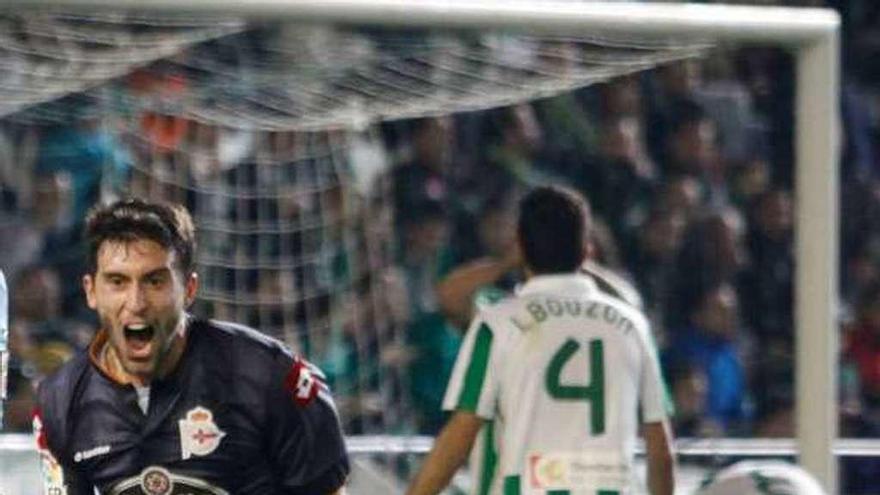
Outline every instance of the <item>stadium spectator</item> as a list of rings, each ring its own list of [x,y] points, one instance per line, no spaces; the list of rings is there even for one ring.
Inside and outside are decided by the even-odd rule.
[[[673,420],[673,428],[677,435],[683,437],[711,438],[723,436],[723,429],[717,421],[711,417],[707,406],[708,400],[708,377],[705,369],[690,363],[685,363],[672,367],[669,380],[673,403],[675,404],[675,414]]]
[[[707,205],[700,181],[694,177],[686,175],[666,177],[658,188],[653,203],[657,208],[675,214],[680,215],[689,226],[703,214]]]
[[[3,219],[0,223],[0,252],[5,253],[0,262],[0,266],[13,279],[17,271],[26,266],[39,263],[49,263],[68,274],[69,266],[76,266],[76,261],[81,253],[77,249],[75,228],[72,213],[72,180],[69,172],[58,172],[37,175],[27,182],[33,184],[26,194],[23,194],[19,210],[10,215],[3,215]]]
[[[460,343],[460,334],[449,325],[440,310],[434,285],[448,272],[452,265],[452,256],[449,246],[450,222],[445,205],[439,201],[422,200],[421,204],[413,205],[409,208],[403,224],[403,241],[400,251],[399,267],[406,289],[409,320],[405,324],[405,340],[412,357],[408,365],[409,389],[416,415],[415,421],[420,431],[431,432],[437,431],[442,424],[444,416],[440,408],[444,389]]]
[[[670,124],[678,111],[676,107],[679,101],[692,99],[695,91],[701,83],[702,75],[698,60],[684,60],[662,65],[648,78],[644,93],[646,141],[651,154],[663,165],[666,152]]]
[[[33,412],[37,406],[36,395],[36,388],[41,380],[56,370],[72,357],[76,350],[63,340],[45,340],[32,348],[25,357],[17,356],[10,365],[9,386],[9,398],[4,415],[4,431],[25,433],[32,430]]]
[[[594,162],[585,166],[578,185],[591,199],[591,205],[595,205],[596,215],[605,221],[617,239],[623,239],[629,232],[639,215],[643,215],[649,201],[651,192],[655,185],[656,173],[654,164],[644,148],[640,121],[634,116],[609,116],[603,121],[600,127],[599,153]]]
[[[391,183],[395,216],[395,224],[400,228],[409,221],[410,212],[422,202],[427,201],[448,202],[449,198],[451,160],[455,141],[454,124],[451,117],[426,117],[412,122],[411,129],[412,156],[410,161],[396,166],[391,173]]]
[[[738,50],[732,54],[738,78],[748,89],[757,118],[763,123],[754,138],[756,146],[765,147],[768,161],[773,164],[771,182],[778,185],[789,186],[793,184],[794,147],[794,68],[793,59],[788,52],[777,48],[751,47],[746,49]]]
[[[880,212],[880,181],[864,183],[850,183],[841,197],[841,256],[843,260],[842,283],[842,291],[848,303],[853,306],[862,290],[873,281],[878,279],[877,267],[880,260]]]
[[[741,277],[741,291],[743,306],[750,308],[745,314],[747,326],[754,331],[759,340],[774,339],[793,340],[793,281],[794,271],[793,248],[793,205],[789,192],[783,189],[774,189],[759,195],[754,205],[746,241],[750,262]]]
[[[577,92],[571,92],[534,101],[532,105],[538,124],[547,138],[542,140],[540,153],[542,162],[554,173],[569,178],[575,175],[584,157],[595,153],[597,138],[596,124],[581,101]]]
[[[663,170],[668,177],[689,176],[698,180],[701,184],[704,201],[711,205],[718,206],[726,205],[729,200],[726,182],[726,166],[718,148],[718,134],[717,125],[698,102],[691,100],[679,100],[676,104],[666,132],[664,152],[661,162]]]
[[[474,305],[493,302],[507,294],[519,279],[520,255],[514,238],[515,210],[512,193],[490,198],[484,203],[477,221],[477,236],[476,246],[470,250],[478,256],[464,256],[465,262],[455,266],[439,281],[436,287],[437,297],[440,309],[448,321],[464,332],[472,316]]]
[[[702,218],[691,223],[685,233],[675,266],[678,274],[675,278],[673,290],[669,297],[666,315],[666,327],[672,330],[684,326],[690,315],[691,305],[701,297],[707,289],[721,283],[728,283],[738,289],[739,278],[748,261],[743,243],[744,223],[739,211],[733,208],[725,208],[704,213]]]
[[[546,156],[542,154],[547,137],[531,105],[524,103],[492,110],[486,122],[485,138],[486,142],[484,161],[483,165],[491,168],[492,181],[481,180],[477,186],[481,197],[487,197],[517,187],[530,187],[551,182],[559,177],[558,171],[554,170],[554,164],[548,163]],[[484,180],[486,172],[485,168],[477,167],[473,172]]]
[[[759,153],[743,162],[733,170],[729,178],[731,197],[732,202],[739,208],[746,210],[752,205],[755,199],[770,188],[771,166],[767,159]]]
[[[35,167],[36,174],[45,174],[63,171],[68,172],[73,182],[73,208],[71,214],[73,219],[82,219],[89,207],[99,200],[102,181],[113,184],[126,176],[130,166],[128,154],[116,141],[113,135],[105,130],[96,119],[83,115],[73,123],[46,128],[41,136]],[[89,109],[83,108],[83,112],[88,113]]]
[[[6,431],[27,431],[30,427],[30,417],[35,405],[35,385],[45,376],[54,371],[72,354],[75,345],[84,344],[92,333],[81,325],[62,318],[61,309],[61,281],[57,272],[50,267],[43,265],[31,265],[20,270],[12,281],[10,288],[10,319],[8,332],[9,362],[10,369],[8,415],[4,423]]]
[[[792,349],[777,345],[773,345],[760,349],[760,355],[755,359],[751,370],[753,387],[756,391],[755,402],[753,435],[768,438],[791,438],[796,435],[795,426],[795,407],[794,358]]]
[[[11,302],[12,319],[10,323],[10,332],[14,340],[20,339],[38,345],[52,341],[59,341],[67,343],[78,348],[84,348],[90,339],[92,332],[81,323],[65,318],[62,312],[62,280],[59,273],[48,265],[33,265],[20,271],[13,280]]]
[[[645,303],[645,309],[651,320],[654,332],[661,344],[665,343],[667,332],[665,322],[674,319],[665,315],[672,304],[672,298],[679,272],[676,269],[675,263],[678,257],[687,224],[684,216],[659,208],[654,208],[641,226],[633,243],[628,256],[628,265],[632,271]]]
[[[845,351],[845,357],[855,365],[857,371],[863,399],[866,406],[876,414],[880,412],[880,283],[875,282],[863,292],[859,301],[855,320],[846,334]]]
[[[348,308],[334,308],[335,299],[326,293],[317,297],[304,299],[297,305],[294,317],[303,330],[300,347],[306,357],[323,371],[327,383],[338,397],[336,402],[343,425],[347,431],[356,431],[363,428],[358,423],[369,419],[363,404],[361,385],[365,385],[376,378],[362,369],[358,348],[369,351],[374,355],[376,342],[357,342],[359,335],[356,325],[365,323],[357,320],[367,315],[358,315]],[[359,380],[359,375],[367,378],[362,384]],[[374,365],[370,362],[363,363],[364,367]]]
[[[729,284],[719,283],[705,289],[695,300],[689,315],[689,325],[674,332],[669,346],[664,355],[666,370],[674,370],[680,367],[692,367],[705,373],[707,378],[706,399],[708,416],[726,432],[741,431],[748,416],[748,399],[747,376],[743,368],[741,356],[742,331],[739,326],[739,312],[736,292]]]

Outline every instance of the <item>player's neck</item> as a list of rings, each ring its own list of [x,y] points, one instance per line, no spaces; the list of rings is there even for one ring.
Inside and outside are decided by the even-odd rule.
[[[174,333],[167,353],[162,357],[154,377],[163,378],[167,376],[175,370],[181,359],[185,350],[188,337],[188,326],[186,317],[184,317],[179,324],[177,329]],[[138,383],[142,386],[149,386],[149,380],[144,383]]]

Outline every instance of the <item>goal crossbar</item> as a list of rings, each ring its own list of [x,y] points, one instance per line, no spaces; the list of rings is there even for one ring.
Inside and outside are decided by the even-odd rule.
[[[196,13],[205,12],[238,15],[249,18],[307,22],[329,22],[351,24],[377,24],[393,26],[432,26],[458,28],[528,29],[532,32],[567,35],[605,33],[707,38],[745,42],[778,42],[784,44],[807,44],[838,30],[839,16],[830,9],[676,4],[657,4],[578,1],[466,0],[309,0],[167,0],[9,0],[5,4],[11,7],[38,7],[70,11],[76,9],[112,9],[168,13]]]

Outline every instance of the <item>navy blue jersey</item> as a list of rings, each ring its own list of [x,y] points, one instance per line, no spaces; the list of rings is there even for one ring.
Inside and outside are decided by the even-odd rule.
[[[119,495],[235,494],[252,495],[297,494],[320,495],[331,493],[343,485],[350,469],[338,418],[320,370],[291,354],[283,344],[246,327],[228,323],[191,320],[184,356],[170,376],[150,382],[148,412],[142,412],[135,387],[117,383],[99,369],[88,352],[77,356],[40,384],[35,425],[47,492],[72,495],[100,493]]]

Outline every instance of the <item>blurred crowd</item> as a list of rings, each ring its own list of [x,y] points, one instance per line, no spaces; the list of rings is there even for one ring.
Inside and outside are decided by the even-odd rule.
[[[532,185],[562,183],[585,193],[594,214],[594,262],[637,291],[651,322],[676,414],[674,429],[678,437],[791,437],[794,433],[793,215],[798,198],[794,198],[793,59],[784,51],[766,48],[716,49],[709,57],[678,62],[549,98],[496,109],[382,124],[369,150],[350,160],[351,176],[373,177],[366,188],[348,184],[345,170],[301,170],[302,176],[271,175],[281,170],[216,148],[241,149],[242,137],[175,118],[143,116],[141,133],[150,137],[150,150],[86,119],[33,132],[14,125],[4,126],[0,151],[0,265],[9,280],[11,298],[10,347],[12,358],[5,431],[27,431],[34,383],[88,343],[96,323],[79,296],[84,254],[78,231],[88,206],[118,190],[182,201],[201,219],[201,275],[209,289],[248,287],[246,294],[203,305],[206,315],[236,319],[286,339],[324,368],[335,387],[350,434],[370,430],[377,416],[400,414],[411,431],[434,433],[443,422],[440,401],[473,304],[509,293],[522,278],[513,242],[517,197]],[[869,1],[811,2],[843,8],[845,60],[841,101],[844,135],[841,160],[840,305],[840,350],[841,435],[877,438],[880,425],[880,154],[880,7]],[[288,202],[281,193],[267,205],[247,197],[198,196],[220,184],[246,184],[250,191],[283,183],[298,200]],[[238,240],[211,228],[222,219],[261,227],[295,216],[297,231],[260,237],[259,229]],[[476,266],[489,266],[479,284],[458,295],[449,291],[449,278]],[[280,133],[246,145],[273,154],[302,145]],[[209,254],[219,252],[229,259],[257,261],[218,273]],[[263,258],[290,262],[284,270],[264,271]],[[196,152],[205,142],[214,143],[214,162]],[[406,408],[390,411],[391,398],[405,398]],[[174,151],[183,139],[190,148],[185,160]],[[297,186],[324,184],[310,194]],[[317,215],[323,219],[319,227],[308,227]],[[11,146],[30,138],[34,146]],[[378,172],[362,170],[379,161]],[[355,327],[375,326],[368,335]],[[278,294],[298,294],[291,302]]]

